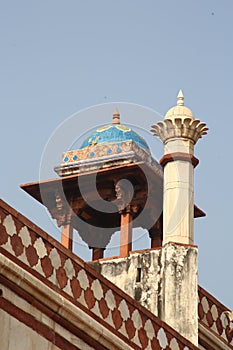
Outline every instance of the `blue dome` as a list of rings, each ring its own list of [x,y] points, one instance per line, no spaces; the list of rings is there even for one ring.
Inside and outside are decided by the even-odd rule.
[[[147,151],[150,151],[148,146],[145,140],[135,132],[133,130],[126,126],[119,124],[115,125],[106,125],[97,129],[96,131],[92,132],[90,136],[84,141],[80,148],[81,149],[85,148],[85,147],[93,145],[102,143],[117,142],[121,142],[130,140],[134,142],[141,148],[142,148]]]

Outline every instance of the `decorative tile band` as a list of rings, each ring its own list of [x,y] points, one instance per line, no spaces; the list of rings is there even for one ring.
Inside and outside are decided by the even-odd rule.
[[[62,165],[66,164],[64,165],[75,163],[75,164],[83,160],[105,157],[122,154],[122,153],[126,153],[132,151],[136,151],[139,156],[150,156],[149,151],[147,152],[139,147],[132,141],[125,141],[123,142],[111,142],[99,144],[92,145],[78,150],[73,150],[63,153],[62,158]]]
[[[104,157],[109,157],[118,156],[124,153],[127,153],[132,151],[136,153],[140,157],[146,161],[150,163],[152,158],[150,152],[140,148],[137,144],[132,141],[124,141],[122,142],[113,142],[98,144],[86,147],[82,149],[68,151],[62,154],[62,161],[61,165],[76,164],[83,160],[87,161],[88,159],[92,160]]]
[[[96,164],[97,169],[103,166],[100,164],[109,164],[113,162],[117,164],[124,163],[126,161],[130,162],[143,161],[151,167],[159,176],[163,177],[163,171],[161,165],[151,156],[150,151],[145,150],[140,147],[133,141],[129,140],[130,141],[103,143],[85,147],[81,149],[68,151],[62,154],[62,161],[60,166],[55,167],[55,171],[61,176],[63,170],[74,169],[80,169],[81,172],[87,170],[89,165],[91,165],[93,170]]]

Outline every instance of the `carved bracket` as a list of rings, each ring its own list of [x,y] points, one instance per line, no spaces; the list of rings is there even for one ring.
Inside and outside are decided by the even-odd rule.
[[[120,213],[123,212],[137,212],[137,207],[134,203],[134,205],[131,204],[134,194],[134,190],[133,186],[128,179],[114,179],[115,191],[116,196],[116,200],[115,202],[117,206]]]
[[[47,203],[47,208],[53,219],[55,219],[57,222],[58,227],[65,225],[70,224],[72,216],[72,209],[67,202],[61,195],[58,190],[56,191],[54,196],[54,200]]]

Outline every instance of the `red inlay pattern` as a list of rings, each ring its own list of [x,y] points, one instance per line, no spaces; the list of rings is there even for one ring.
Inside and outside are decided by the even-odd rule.
[[[216,321],[217,330],[220,335],[222,335],[224,329],[222,323],[221,319],[219,317]],[[207,323],[208,325],[208,322]]]
[[[138,332],[138,334],[140,342],[141,343],[143,348],[146,348],[148,344],[148,338],[146,332],[142,327]]]
[[[53,267],[49,258],[47,257],[49,256],[45,256],[45,257],[41,259],[41,266],[44,273],[46,277],[47,278],[51,276],[53,272]]]
[[[199,301],[198,306],[198,311],[199,319],[203,319],[204,315],[205,315],[203,309],[202,305]]]
[[[206,291],[203,288],[199,287],[199,303],[198,308],[199,322],[204,324],[214,333],[221,337],[223,341],[227,343],[233,350],[233,332],[230,332],[230,329],[233,328],[233,324],[229,320],[225,312],[228,310],[226,307],[219,302],[211,295]]]
[[[131,339],[135,336],[135,332],[136,332],[135,328],[131,319],[127,319],[127,320],[125,324],[126,331],[129,337],[129,339]]]
[[[109,310],[106,302],[105,299],[102,298],[99,302],[99,306],[100,312],[103,318],[105,319],[109,314]]]
[[[71,288],[73,295],[73,296],[76,300],[81,296],[82,290],[78,281],[75,277],[70,283],[71,284]]]
[[[7,233],[4,226],[3,228],[2,226],[1,230],[0,239],[0,245],[2,245],[6,243],[7,243],[8,239],[8,237]]]
[[[153,338],[151,342],[151,348],[154,349],[161,349],[160,345],[157,339],[158,338]],[[181,349],[183,349],[182,347]]]
[[[17,257],[23,253],[24,248],[22,242],[22,241],[18,235],[14,234],[11,238],[11,244],[12,248],[15,253],[15,254]]]
[[[210,310],[209,310],[206,315],[206,318],[208,323],[211,328],[213,324],[214,323],[212,315]]]
[[[116,329],[118,330],[122,325],[122,318],[120,312],[117,308],[115,308],[112,313],[112,317],[113,321],[114,324]]]
[[[66,270],[65,272],[64,268],[60,267],[57,271],[57,277],[58,283],[60,288],[62,289],[67,285],[68,279],[66,275]]]
[[[94,307],[95,303],[95,299],[93,293],[89,287],[84,293],[84,297],[87,305],[89,309],[92,309]]]
[[[30,247],[26,248],[26,256],[29,263],[31,267],[35,266],[37,263],[39,258],[36,252],[36,249],[32,246],[28,246]]]
[[[23,266],[40,280],[50,286],[59,293],[70,298],[68,299],[74,303],[78,302],[87,313],[100,322],[102,326],[115,332],[118,337],[124,340],[135,349],[161,349],[172,350],[177,349],[184,350],[197,350],[197,348],[168,326],[107,280],[78,258],[16,211],[0,200],[0,215],[1,219],[0,226],[0,251],[7,256],[11,256],[15,263]],[[163,348],[161,344],[167,344]]]

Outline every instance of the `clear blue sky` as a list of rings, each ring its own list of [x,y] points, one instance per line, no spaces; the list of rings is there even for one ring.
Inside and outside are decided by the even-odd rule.
[[[43,207],[19,189],[19,184],[38,180],[41,157],[44,147],[55,129],[71,115],[89,106],[117,101],[142,105],[163,114],[175,103],[178,90],[182,88],[185,95],[185,102],[193,111],[195,116],[208,124],[210,131],[206,137],[199,141],[195,151],[200,163],[195,172],[195,201],[207,214],[207,218],[197,220],[195,231],[195,240],[199,247],[199,280],[201,285],[229,307],[233,309],[232,249],[233,244],[232,213],[232,149],[233,141],[232,132],[233,68],[233,4],[232,0],[130,1],[91,1],[65,0],[13,1],[0,1],[0,72],[1,164],[0,182],[2,198],[51,234],[58,238],[58,232]],[[80,117],[76,132],[77,138],[93,125],[109,122],[110,112],[105,115],[101,114],[87,118]],[[133,116],[129,107],[129,117],[123,106],[124,122],[133,123],[149,131],[152,121],[151,113]],[[159,159],[163,151],[158,142],[149,140],[154,155]],[[51,171],[59,160],[62,142],[58,146],[50,165]],[[107,106],[101,111],[109,111]]]

